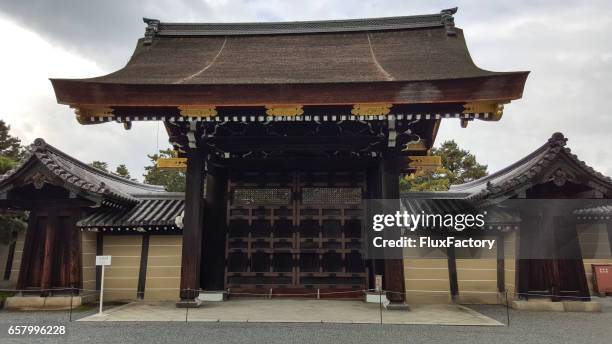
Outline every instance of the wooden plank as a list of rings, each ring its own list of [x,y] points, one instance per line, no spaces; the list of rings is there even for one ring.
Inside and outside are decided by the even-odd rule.
[[[139,273],[137,291],[137,297],[140,299],[144,299],[146,280],[146,275],[148,259],[149,244],[150,240],[150,234],[148,233],[143,234],[142,242]]]
[[[182,260],[181,271],[180,296],[182,300],[191,301],[199,295],[200,281],[200,270],[202,247],[203,198],[203,191],[205,167],[205,157],[207,154],[205,150],[196,148],[189,151],[187,155],[188,160],[186,172],[186,183],[183,238]]]

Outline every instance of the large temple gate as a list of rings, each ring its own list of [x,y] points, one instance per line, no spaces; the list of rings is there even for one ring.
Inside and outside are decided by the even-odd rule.
[[[134,121],[163,121],[171,144],[186,166],[186,184],[180,295],[184,305],[190,305],[201,290],[222,290],[226,288],[289,289],[329,287],[355,289],[372,287],[374,273],[384,276],[383,286],[392,302],[404,301],[403,260],[366,261],[359,250],[357,198],[399,199],[399,173],[411,170],[410,157],[427,157],[443,119],[457,119],[463,128],[473,120],[496,121],[502,118],[504,105],[521,98],[528,72],[491,72],[480,69],[471,60],[462,31],[454,23],[455,8],[428,15],[387,18],[281,23],[166,23],[144,18],[147,28],[127,66],[111,74],[91,79],[52,79],[58,102],[75,108],[78,122],[85,124],[117,122],[130,129]],[[328,194],[336,203],[323,202],[321,196]],[[349,179],[337,178],[346,172]]]

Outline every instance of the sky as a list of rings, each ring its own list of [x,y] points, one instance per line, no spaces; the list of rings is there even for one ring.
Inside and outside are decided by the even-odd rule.
[[[340,19],[437,13],[442,9],[459,6],[454,23],[463,30],[473,59],[480,68],[496,71],[531,71],[522,99],[507,105],[500,122],[473,121],[464,130],[455,119],[443,121],[437,142],[453,139],[470,151],[493,172],[521,158],[541,145],[555,132],[560,131],[569,138],[568,145],[580,158],[602,173],[612,176],[612,112],[608,103],[612,97],[612,1],[520,0],[481,1],[329,0],[300,1],[284,0],[208,0],[128,0],[83,1],[79,0],[0,0],[0,117],[11,125],[12,133],[28,144],[38,137],[86,163],[95,160],[107,161],[113,169],[119,164],[126,164],[133,176],[141,180],[145,164],[149,164],[148,154],[169,146],[163,125],[155,123],[134,123],[132,130],[126,132],[119,123],[111,123],[85,126],[78,124],[71,109],[56,102],[49,78],[92,77],[110,73],[124,66],[145,29],[142,16],[164,21],[203,22],[279,21]]]

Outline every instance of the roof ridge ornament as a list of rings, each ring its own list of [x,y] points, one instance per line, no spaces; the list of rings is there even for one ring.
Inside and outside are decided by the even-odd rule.
[[[144,41],[144,45],[151,45],[154,37],[158,31],[160,20],[148,18],[143,18],[143,22],[147,24],[147,26],[145,30]]]
[[[554,147],[565,147],[568,140],[564,135],[563,133],[559,132],[555,132],[548,141],[549,144]]]
[[[457,13],[458,7],[452,7],[454,8],[444,9],[440,11],[441,18],[441,22],[445,27],[447,36],[456,36],[457,32],[455,26],[454,19],[453,15]]]

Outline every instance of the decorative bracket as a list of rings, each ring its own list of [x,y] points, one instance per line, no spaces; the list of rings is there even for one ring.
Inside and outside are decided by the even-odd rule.
[[[471,103],[467,103],[463,105],[464,109],[462,113],[466,114],[483,113],[487,113],[490,115],[489,120],[498,121],[502,118],[503,114],[504,106],[502,103],[488,102],[475,102]]]
[[[180,111],[180,115],[186,117],[214,117],[218,115],[217,111],[215,106],[206,107],[196,106],[179,106],[178,108]]]
[[[404,151],[426,151],[428,150],[426,145],[423,139],[419,138],[418,140],[408,142]]]
[[[396,123],[394,118],[390,118],[389,120],[388,118],[388,147],[396,147],[397,132],[396,129]]]
[[[552,176],[552,180],[554,184],[558,187],[563,187],[561,186],[565,185],[568,180],[568,175],[565,171],[561,169],[557,169],[553,174]]]
[[[393,105],[384,103],[368,103],[364,104],[354,104],[353,108],[351,111],[352,114],[358,116],[373,116],[388,115]]]
[[[47,179],[45,175],[39,172],[36,172],[30,179],[35,189],[39,190],[43,188],[45,183],[47,182]]]
[[[81,124],[85,124],[89,123],[89,118],[94,117],[114,117],[114,113],[112,108],[108,107],[86,107],[82,106],[75,108],[75,112],[77,121]]]
[[[434,171],[442,166],[442,161],[441,156],[409,156],[409,167],[418,171]]]
[[[267,116],[298,116],[304,114],[303,105],[265,105]]]

